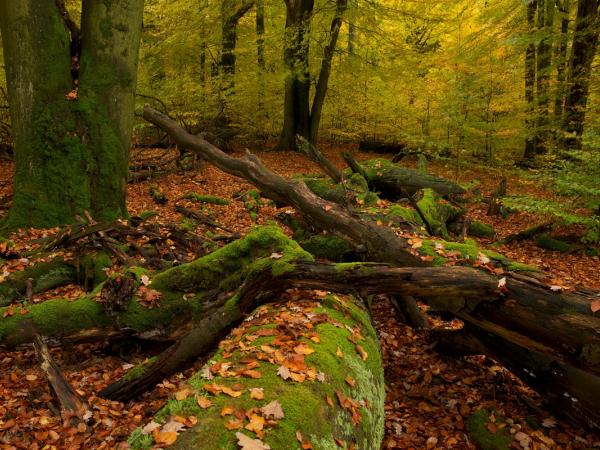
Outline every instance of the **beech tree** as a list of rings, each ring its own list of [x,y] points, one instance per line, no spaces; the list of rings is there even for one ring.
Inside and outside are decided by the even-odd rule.
[[[64,1],[0,0],[0,29],[2,34],[12,128],[15,150],[15,168],[13,205],[3,225],[10,228],[25,226],[45,227],[71,222],[75,216],[86,211],[99,220],[113,219],[126,213],[125,193],[133,117],[138,52],[142,26],[143,0],[90,0],[82,2],[81,29],[69,14]]]

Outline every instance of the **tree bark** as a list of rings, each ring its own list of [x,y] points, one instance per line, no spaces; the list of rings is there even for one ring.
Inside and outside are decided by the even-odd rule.
[[[579,0],[578,4],[573,43],[571,50],[567,80],[567,90],[565,101],[562,128],[562,143],[567,148],[581,148],[589,90],[590,78],[592,70],[592,63],[596,53],[599,31],[598,9],[600,5],[599,0]]]
[[[524,157],[529,160],[536,154],[536,137],[534,116],[535,110],[535,93],[534,89],[536,76],[536,68],[535,64],[536,58],[536,47],[533,42],[528,44],[525,55],[525,99],[527,103],[526,133]],[[537,0],[530,0],[526,9],[528,29],[530,34],[533,32],[537,7]]]
[[[286,0],[286,21],[284,43],[284,64],[286,68],[284,108],[284,123],[277,147],[281,150],[295,149],[295,136],[298,134],[310,141],[310,87],[309,54],[310,46],[308,36],[311,17],[314,6],[314,0]]]
[[[2,32],[15,145],[15,168],[13,205],[4,225],[12,228],[32,225],[45,227],[71,222],[76,215],[88,211],[98,220],[111,220],[126,213],[125,194],[129,150],[132,126],[138,50],[141,31],[143,0],[114,1],[108,9],[102,1],[84,2],[82,17],[81,48],[71,40],[76,38],[58,3],[45,1],[43,5],[29,0],[20,2],[1,2],[0,7],[0,27]]]

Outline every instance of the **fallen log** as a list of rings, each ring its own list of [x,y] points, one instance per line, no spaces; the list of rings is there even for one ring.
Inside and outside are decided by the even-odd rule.
[[[234,242],[206,256],[189,263],[174,267],[155,275],[150,286],[142,286],[141,277],[145,272],[138,268],[131,268],[123,274],[112,277],[110,283],[105,283],[90,294],[75,301],[64,299],[55,299],[28,306],[0,308],[0,345],[9,348],[32,342],[32,336],[24,325],[31,321],[39,333],[52,340],[75,342],[135,335],[147,339],[162,341],[174,341],[190,330],[192,321],[200,319],[223,304],[239,286],[248,272],[255,269],[255,265],[272,263],[274,267],[285,266],[287,259],[310,258],[295,242],[289,239],[276,227],[262,227],[248,234],[246,238]],[[127,298],[113,299],[116,293],[123,292],[122,285],[132,279],[134,284],[129,291],[136,294]],[[268,258],[274,253],[283,256],[275,261]]]
[[[364,161],[360,164],[352,159],[351,155],[347,154],[344,158],[353,171],[364,176],[368,183],[371,190],[379,192],[382,197],[393,201],[413,195],[419,190],[428,188],[433,190],[443,196],[464,194],[465,190],[457,184],[448,180],[410,168],[399,166],[388,160],[384,159],[376,159]]]
[[[189,388],[184,388],[179,400],[171,399],[155,416],[150,423],[136,430],[127,441],[133,450],[164,444],[164,439],[177,437],[171,448],[196,449],[234,448],[239,441],[258,449],[315,448],[342,448],[379,449],[383,438],[385,392],[382,366],[377,337],[364,306],[352,298],[330,296],[316,299],[306,295],[293,300],[260,307],[220,345],[220,349],[203,368],[189,379]],[[164,434],[173,427],[168,425],[178,416],[195,416],[176,436]]]
[[[144,118],[167,132],[179,146],[188,148],[198,153],[206,160],[227,173],[246,179],[255,185],[263,194],[279,204],[293,206],[304,216],[306,220],[315,226],[333,233],[354,245],[363,245],[372,259],[400,265],[419,266],[425,265],[421,259],[410,252],[410,247],[404,239],[400,238],[387,228],[362,219],[351,213],[336,203],[325,201],[310,191],[302,181],[287,180],[266,168],[258,158],[249,152],[242,158],[231,157],[200,137],[189,134],[168,117],[146,105],[144,109]]]
[[[342,174],[337,167],[330,162],[323,154],[308,141],[300,135],[296,135],[296,144],[298,149],[303,153],[312,161],[319,165],[328,176],[330,176],[334,183],[341,183],[343,178]]]

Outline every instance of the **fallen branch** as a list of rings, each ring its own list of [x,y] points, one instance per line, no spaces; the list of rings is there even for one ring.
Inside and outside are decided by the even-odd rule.
[[[198,153],[206,160],[225,172],[245,179],[251,182],[266,196],[279,203],[293,206],[311,223],[320,228],[329,230],[338,236],[354,245],[364,245],[372,259],[400,265],[419,266],[426,265],[421,259],[410,252],[410,247],[404,239],[398,237],[388,228],[357,217],[336,203],[325,201],[310,191],[303,182],[288,180],[271,171],[255,156],[248,152],[244,157],[238,159],[230,156],[200,137],[189,134],[174,121],[163,114],[145,105],[143,117],[169,133],[177,144]]]
[[[35,333],[34,341],[33,342],[36,354],[42,369],[45,373],[53,392],[60,403],[62,412],[67,416],[77,416],[82,422],[86,422],[92,415],[91,409],[88,403],[78,395],[69,383],[52,357],[44,340],[39,334]]]

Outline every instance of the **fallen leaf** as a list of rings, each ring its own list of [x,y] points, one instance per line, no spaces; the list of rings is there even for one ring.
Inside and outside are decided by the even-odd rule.
[[[224,406],[221,411],[220,414],[222,417],[233,414],[234,410],[235,409],[231,406]]]
[[[232,419],[225,424],[225,427],[229,430],[239,429],[243,427],[243,421],[239,419]]]
[[[591,306],[591,310],[594,314],[595,313],[599,311],[600,311],[600,300],[596,300],[592,302],[590,306]]]
[[[161,427],[161,425],[155,421],[151,421],[146,425],[142,428],[141,432],[143,435],[147,435],[151,433],[155,430]]]
[[[289,369],[283,366],[280,366],[277,371],[277,375],[278,375],[285,380],[287,380],[291,377],[291,373]]]
[[[236,437],[238,440],[237,444],[240,446],[241,450],[269,450],[271,449],[269,445],[265,443],[258,439],[253,439],[240,432],[236,432]]]
[[[250,395],[251,399],[259,400],[263,400],[264,398],[264,393],[263,388],[251,388],[250,391]]]
[[[186,388],[176,392],[175,395],[176,400],[181,401],[187,398],[191,393],[192,392],[188,389]]]
[[[265,418],[257,414],[251,414],[249,418],[249,423],[244,428],[248,430],[256,433],[261,431],[263,429],[265,422]]]
[[[284,419],[284,413],[281,405],[278,400],[275,400],[261,408],[261,410],[265,418],[272,418],[276,420]]]
[[[160,431],[156,429],[152,434],[156,444],[163,445],[170,445],[174,443],[177,439],[177,433],[173,431],[167,432]]]
[[[206,397],[204,396],[198,396],[196,397],[197,403],[201,408],[206,409],[213,405],[212,401]]]
[[[239,397],[242,395],[243,391],[239,390],[234,390],[228,387],[224,386],[223,386],[221,390],[225,394],[235,398]]]

